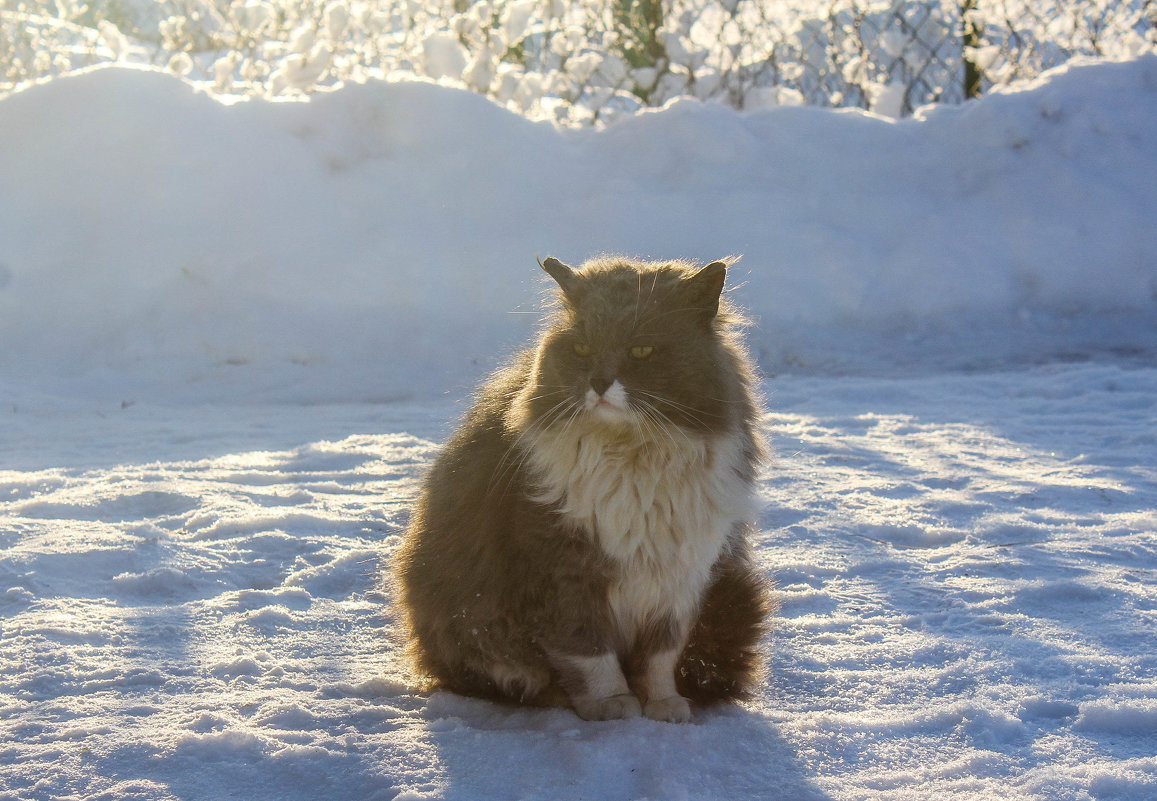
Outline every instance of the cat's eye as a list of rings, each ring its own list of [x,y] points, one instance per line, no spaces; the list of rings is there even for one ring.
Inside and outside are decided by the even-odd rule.
[[[585,343],[579,342],[575,342],[572,347],[575,354],[582,356],[589,356],[592,352],[592,348]]]
[[[630,350],[631,356],[636,359],[645,359],[653,353],[655,347],[647,345],[641,346],[633,346]]]

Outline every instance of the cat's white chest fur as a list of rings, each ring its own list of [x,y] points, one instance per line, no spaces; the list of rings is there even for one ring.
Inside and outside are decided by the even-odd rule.
[[[538,474],[538,502],[559,504],[560,513],[593,535],[605,553],[620,565],[620,580],[611,588],[609,600],[623,634],[632,638],[642,623],[655,615],[669,615],[678,622],[691,620],[710,572],[735,523],[747,519],[751,510],[751,489],[738,468],[745,462],[739,437],[699,437],[677,430],[645,431],[629,426],[616,426],[594,419],[576,421],[556,431],[547,430],[535,436],[528,458]]]

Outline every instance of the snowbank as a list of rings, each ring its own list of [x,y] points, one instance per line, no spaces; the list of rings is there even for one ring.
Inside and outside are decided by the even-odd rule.
[[[971,365],[1150,348],[1157,330],[1157,56],[1122,63],[1073,64],[1018,92],[1002,92],[959,107],[933,107],[902,123],[860,113],[789,107],[746,114],[685,99],[601,131],[564,131],[522,119],[473,94],[428,83],[355,84],[305,103],[246,102],[226,107],[163,73],[104,68],[33,87],[0,101],[0,375],[48,381],[82,374],[114,397],[336,399],[364,400],[460,391],[531,332],[543,283],[533,259],[549,253],[574,263],[601,252],[705,259],[744,254],[731,282],[758,322],[753,338],[765,371],[833,372]]]

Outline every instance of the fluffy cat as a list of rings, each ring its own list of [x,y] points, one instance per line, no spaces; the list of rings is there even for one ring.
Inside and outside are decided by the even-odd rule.
[[[751,564],[747,538],[756,467],[762,456],[750,364],[736,332],[738,318],[721,296],[728,264],[646,263],[614,258],[589,261],[577,271],[550,257],[540,264],[559,285],[559,305],[537,343],[489,380],[426,478],[395,564],[398,597],[409,623],[413,659],[420,672],[454,692],[541,705],[569,705],[584,719],[648,718],[676,722],[690,720],[690,705],[741,697],[759,676],[759,644],[770,607],[764,580]]]

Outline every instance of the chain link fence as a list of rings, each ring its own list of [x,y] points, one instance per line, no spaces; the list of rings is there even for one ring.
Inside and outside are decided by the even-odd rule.
[[[726,102],[741,109],[791,104],[866,108],[897,117],[931,102],[958,102],[1000,85],[1035,76],[1078,55],[1123,59],[1154,50],[1157,40],[1157,0],[485,0],[318,2],[287,0],[163,0],[147,6],[122,0],[3,1],[0,7],[0,95],[26,82],[109,61],[160,65],[222,93],[268,96],[310,92],[340,83],[382,76],[419,75],[463,84],[525,114],[571,124],[599,122],[682,95]]]
[[[958,2],[836,0],[821,4],[785,0],[776,3],[738,4],[735,11],[709,23],[709,36],[735,45],[718,53],[730,100],[741,108],[751,99],[753,87],[758,103],[764,87],[774,88],[774,100],[788,94],[811,105],[881,108],[895,117],[930,102],[958,102],[999,85],[1035,76],[1078,55],[1126,59],[1153,48],[1157,15],[1156,0],[965,0]]]

